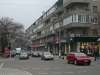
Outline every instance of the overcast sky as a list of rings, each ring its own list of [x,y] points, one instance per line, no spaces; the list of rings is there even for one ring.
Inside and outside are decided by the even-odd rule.
[[[57,0],[0,0],[0,17],[8,17],[12,18],[16,21],[21,23],[25,25],[25,28],[29,27],[37,18],[41,16],[43,11],[45,11],[51,7]]]

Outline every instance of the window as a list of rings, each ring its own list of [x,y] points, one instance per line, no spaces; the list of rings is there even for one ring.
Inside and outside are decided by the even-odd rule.
[[[73,16],[71,16],[72,20],[72,22],[78,22],[78,15],[77,14],[73,14]]]
[[[81,23],[86,23],[86,16],[84,15],[78,15],[78,22]]]
[[[82,16],[80,15],[78,15],[78,22],[80,23],[82,19]]]
[[[97,13],[97,6],[93,6],[93,12],[96,13]]]
[[[93,34],[93,35],[97,35],[98,33],[96,29],[94,29],[92,30]]]
[[[76,22],[74,20],[74,16],[72,17],[73,16],[68,16],[70,17],[66,17],[63,21],[63,25],[67,25],[73,22]],[[73,18],[73,21],[72,19]]]
[[[73,18],[73,22],[76,22],[76,15],[74,13]]]
[[[86,18],[86,23],[89,23],[89,15],[87,15]]]
[[[91,17],[91,21],[93,24],[97,24],[98,23],[98,19],[97,16],[93,16]]]

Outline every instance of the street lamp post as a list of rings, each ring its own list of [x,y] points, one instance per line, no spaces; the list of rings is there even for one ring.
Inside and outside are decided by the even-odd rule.
[[[60,35],[61,37],[61,32],[59,28],[59,32],[57,33],[59,33],[58,38],[59,36],[59,58],[61,55],[61,40]]]

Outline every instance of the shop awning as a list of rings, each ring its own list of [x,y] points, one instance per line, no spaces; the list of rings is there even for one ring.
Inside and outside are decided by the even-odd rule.
[[[72,37],[70,38],[72,42],[97,42],[100,37]]]
[[[98,38],[99,40],[100,38],[99,36],[92,36],[94,37],[88,36],[84,36],[80,37],[66,37],[66,43],[73,42],[98,42]]]

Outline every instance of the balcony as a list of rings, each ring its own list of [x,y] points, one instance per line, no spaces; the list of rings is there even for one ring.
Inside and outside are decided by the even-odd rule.
[[[85,27],[90,27],[92,25],[97,25],[98,23],[98,16],[95,14],[90,13],[89,15],[89,11],[87,15],[87,13],[82,14],[76,13],[78,14],[74,14],[74,11],[73,14],[65,18],[64,17],[63,23],[63,27],[69,28],[73,28],[82,27],[82,28]]]
[[[72,23],[68,24],[65,28],[69,29],[72,28],[88,28],[92,25],[88,24],[85,24],[75,23]]]
[[[77,3],[75,2],[84,3],[88,3],[92,1],[90,0],[64,0],[63,5],[65,7],[72,3]]]
[[[90,12],[90,10],[76,9],[78,10],[71,10],[67,11],[65,15],[68,16],[74,14],[81,14],[86,15],[91,14],[92,15],[94,14]]]

